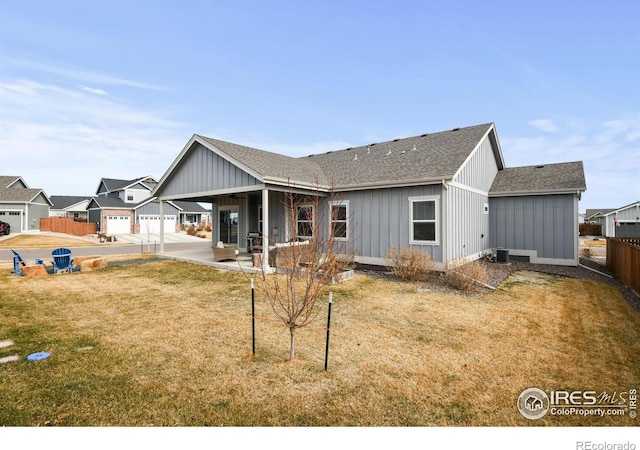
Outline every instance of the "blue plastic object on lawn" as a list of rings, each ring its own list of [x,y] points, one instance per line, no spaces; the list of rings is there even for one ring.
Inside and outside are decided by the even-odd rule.
[[[20,266],[24,267],[26,264],[19,254],[14,250],[10,250],[14,253],[13,259],[14,269],[14,274],[17,275],[23,275],[22,270],[21,272]]]
[[[14,274],[22,276],[24,274],[23,273],[20,266],[25,267],[26,263],[22,258],[15,250],[10,250],[12,251],[14,255],[13,259],[14,269]],[[44,263],[41,259],[37,258],[35,260],[35,264],[42,265],[44,265]]]
[[[36,361],[48,358],[51,354],[47,352],[36,352],[38,353],[34,353],[27,356],[27,360],[32,361]]]
[[[54,267],[53,269],[55,275],[58,271],[67,269],[69,272],[73,272],[73,260],[71,257],[71,251],[66,248],[59,248],[52,251],[53,260],[52,262]]]

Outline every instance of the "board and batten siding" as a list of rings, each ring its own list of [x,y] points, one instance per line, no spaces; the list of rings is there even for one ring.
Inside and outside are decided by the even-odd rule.
[[[531,263],[565,265],[577,266],[578,261],[577,246],[578,232],[578,200],[575,194],[564,195],[537,195],[513,197],[490,197],[490,241],[491,247],[508,249],[511,255],[528,257]]]
[[[349,204],[348,218],[349,236],[349,250],[354,252],[359,263],[367,264],[386,265],[385,256],[392,245],[398,248],[407,247],[417,248],[438,262],[442,262],[443,222],[441,184],[396,188],[349,191],[341,192],[332,200],[345,201]],[[420,197],[423,196],[438,196],[437,226],[438,244],[426,244],[420,245],[410,244],[410,197]]]
[[[49,217],[50,207],[46,200],[42,194],[35,199],[27,206],[27,215],[23,217],[29,222],[25,226],[25,230],[40,230],[40,219]]]
[[[636,226],[631,227],[634,231],[631,236],[623,236],[627,233],[623,232],[623,227],[628,226],[627,224],[640,222],[640,202],[630,205],[611,214],[607,215],[603,222],[607,223],[603,228],[603,234],[607,237],[637,237],[635,234]],[[620,226],[616,227],[615,222],[616,218],[619,222]]]
[[[446,193],[447,203],[446,209],[447,219],[447,237],[446,262],[455,265],[475,260],[490,252],[489,231],[489,216],[485,208],[489,205],[488,192],[498,171],[498,165],[495,156],[497,152],[488,136],[485,136],[455,176],[448,188]]]
[[[152,201],[136,209],[136,216],[145,215],[159,215],[159,202]],[[165,202],[164,207],[164,216],[176,216],[179,214],[179,210],[168,202]]]
[[[447,215],[448,215],[446,232],[448,237],[447,262],[454,265],[466,263],[477,259],[490,252],[489,227],[489,214],[485,213],[485,206],[488,206],[488,196],[451,186],[446,193],[448,204]]]
[[[453,180],[462,185],[485,192],[489,191],[498,171],[498,166],[495,157],[495,151],[489,138],[485,137],[477,147],[456,175]]]
[[[178,198],[182,195],[184,199],[196,197],[203,193],[210,193],[227,189],[255,186],[261,184],[258,180],[249,174],[200,144],[195,142],[185,158],[181,161],[178,169],[174,171],[173,177],[165,182],[161,194],[161,198]]]

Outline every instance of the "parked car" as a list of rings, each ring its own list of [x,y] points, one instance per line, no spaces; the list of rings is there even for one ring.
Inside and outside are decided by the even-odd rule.
[[[0,221],[0,234],[9,235],[10,233],[10,224],[6,222]]]

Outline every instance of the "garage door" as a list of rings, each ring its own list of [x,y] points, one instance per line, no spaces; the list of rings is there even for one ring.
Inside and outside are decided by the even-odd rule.
[[[131,221],[129,216],[107,216],[107,234],[111,235],[122,234],[131,234]]]
[[[17,233],[21,232],[21,228],[22,218],[20,211],[0,211],[0,221],[6,222],[10,224],[11,233]]]
[[[640,222],[620,222],[619,226],[615,226],[615,237],[640,237]]]
[[[150,233],[160,233],[160,215],[139,215],[140,231],[141,234]],[[164,216],[164,233],[175,233],[177,217],[175,216]]]

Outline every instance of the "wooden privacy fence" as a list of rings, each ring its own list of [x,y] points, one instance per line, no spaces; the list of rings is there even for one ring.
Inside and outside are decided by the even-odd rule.
[[[602,236],[602,226],[599,224],[583,223],[579,223],[579,232],[580,236]]]
[[[79,236],[82,236],[90,234],[96,234],[97,230],[97,224],[93,223],[77,222],[72,219],[59,217],[40,218],[40,231],[46,231],[57,232]]]
[[[640,237],[636,238],[607,238],[607,254],[606,261],[607,267],[620,281],[633,290],[636,294],[640,294]]]

